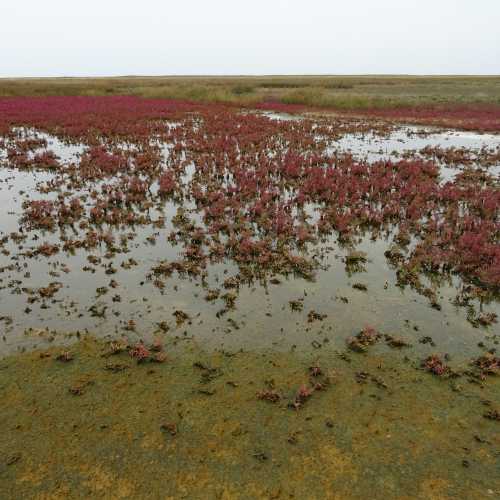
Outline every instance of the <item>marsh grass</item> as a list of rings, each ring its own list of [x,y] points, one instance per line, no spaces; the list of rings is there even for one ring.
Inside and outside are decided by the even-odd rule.
[[[112,95],[135,95],[148,98],[184,99],[199,102],[216,102],[248,105],[271,101],[284,103],[344,109],[391,108],[409,106],[425,106],[437,104],[485,104],[500,105],[500,76],[456,76],[425,77],[409,76],[293,76],[239,77],[129,77],[108,78],[44,78],[0,79],[0,96],[84,95],[89,96]]]

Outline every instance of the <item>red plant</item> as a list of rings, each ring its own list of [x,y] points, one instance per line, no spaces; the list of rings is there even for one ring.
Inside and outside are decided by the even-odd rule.
[[[129,353],[132,358],[136,359],[138,363],[140,363],[149,359],[150,359],[151,353],[142,343],[137,343],[136,345],[129,350]]]
[[[176,187],[175,179],[171,171],[166,171],[160,176],[159,181],[159,193],[162,195],[169,195],[173,193]]]
[[[435,375],[439,376],[443,376],[450,373],[450,369],[438,355],[435,354],[428,357],[424,360],[422,364],[425,369]]]

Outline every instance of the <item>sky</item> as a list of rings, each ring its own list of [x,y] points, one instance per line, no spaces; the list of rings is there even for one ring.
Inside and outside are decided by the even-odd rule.
[[[500,0],[305,0],[58,0],[0,0],[0,77],[47,76],[179,75],[326,74],[500,74]]]

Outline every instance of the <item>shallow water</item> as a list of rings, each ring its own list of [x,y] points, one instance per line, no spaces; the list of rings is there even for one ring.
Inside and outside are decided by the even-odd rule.
[[[172,276],[161,291],[145,278],[153,266],[163,259],[175,260],[183,249],[166,241],[173,228],[171,220],[179,207],[168,201],[160,212],[157,207],[150,209],[151,220],[166,217],[165,227],[103,228],[103,232],[111,231],[115,239],[134,233],[128,252],[108,258],[104,247],[90,253],[102,260],[100,265],[90,265],[87,251],[78,248],[73,255],[62,251],[51,257],[23,258],[23,252],[44,242],[60,243],[60,234],[32,230],[25,241],[14,243],[11,239],[5,247],[11,254],[0,256],[1,279],[0,312],[4,319],[0,326],[3,338],[0,348],[2,354],[54,342],[67,342],[67,333],[88,331],[107,337],[152,338],[158,331],[158,323],[167,322],[173,335],[194,337],[208,347],[298,349],[320,349],[324,346],[342,347],[347,337],[357,332],[364,325],[371,325],[386,333],[402,335],[420,349],[418,341],[422,336],[432,336],[439,350],[464,359],[477,351],[477,342],[494,342],[499,330],[496,324],[486,330],[474,328],[466,321],[467,311],[452,304],[461,287],[458,277],[437,287],[442,311],[431,310],[427,300],[408,288],[403,291],[395,285],[395,274],[385,259],[389,235],[374,242],[367,237],[360,239],[355,249],[366,252],[368,261],[359,272],[350,276],[343,261],[352,248],[342,248],[333,237],[308,250],[317,254],[322,267],[313,283],[295,276],[279,277],[281,284],[256,283],[239,287],[237,308],[218,318],[223,301],[207,302],[199,280]],[[426,146],[463,147],[479,150],[483,147],[498,148],[500,144],[500,136],[444,131],[425,131],[416,127],[400,127],[383,137],[371,133],[346,135],[330,144],[330,154],[348,153],[371,162],[383,159],[392,159],[409,150],[420,150]],[[23,201],[32,198],[38,188],[56,176],[44,171],[20,171],[9,168],[6,159],[0,173],[0,202],[5,209],[0,220],[0,235],[7,235],[18,230]],[[25,130],[27,136],[37,136],[48,140],[47,150],[53,151],[63,164],[77,163],[85,149],[84,145],[67,144],[48,134]],[[237,273],[236,265],[229,263],[209,266],[205,289],[218,287],[229,276]],[[64,287],[51,299],[28,304],[29,290],[46,286],[51,282],[60,282]],[[460,168],[441,165],[442,182],[452,179]],[[190,317],[189,323],[177,326],[172,314],[177,310],[185,311]],[[475,308],[500,315],[500,303],[476,304]],[[199,224],[201,220],[193,205],[184,204],[191,219]],[[303,301],[303,311],[291,312],[288,302],[295,300]],[[189,183],[195,171],[193,164],[186,169],[182,182]],[[327,316],[324,320],[308,322],[310,310]],[[491,174],[500,179],[500,164],[489,168]],[[353,289],[352,285],[359,282],[367,286],[366,292]],[[137,332],[124,328],[131,319],[136,322]],[[120,264],[134,259],[138,263],[125,270]],[[264,113],[269,118],[288,119],[280,114]],[[111,264],[117,272],[108,276],[105,266]],[[99,297],[96,290],[106,286],[108,290]],[[170,145],[164,145],[163,154],[168,158]],[[112,278],[119,284],[115,289],[108,286]],[[49,200],[57,195],[52,193],[43,196]],[[309,212],[314,218],[314,207]]]
[[[402,154],[411,150],[419,151],[428,146],[432,147],[453,148],[465,148],[478,151],[485,147],[495,149],[500,148],[500,136],[491,134],[485,134],[457,131],[435,131],[431,129],[424,129],[425,133],[420,134],[421,128],[410,126],[396,130],[387,137],[381,137],[374,134],[349,134],[332,147],[332,152],[343,152],[347,151],[353,154],[356,158],[365,159],[370,162],[389,159],[394,161]],[[447,166],[443,164],[441,168],[441,174],[442,182],[452,181],[461,169]],[[493,175],[500,177],[500,164],[488,167],[488,171]]]

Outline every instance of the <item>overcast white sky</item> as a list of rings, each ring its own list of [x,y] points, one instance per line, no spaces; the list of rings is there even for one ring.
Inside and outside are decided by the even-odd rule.
[[[141,74],[147,75],[192,74],[348,74],[373,73],[452,74],[500,74],[500,0],[176,0],[0,0],[0,76],[77,76]]]

